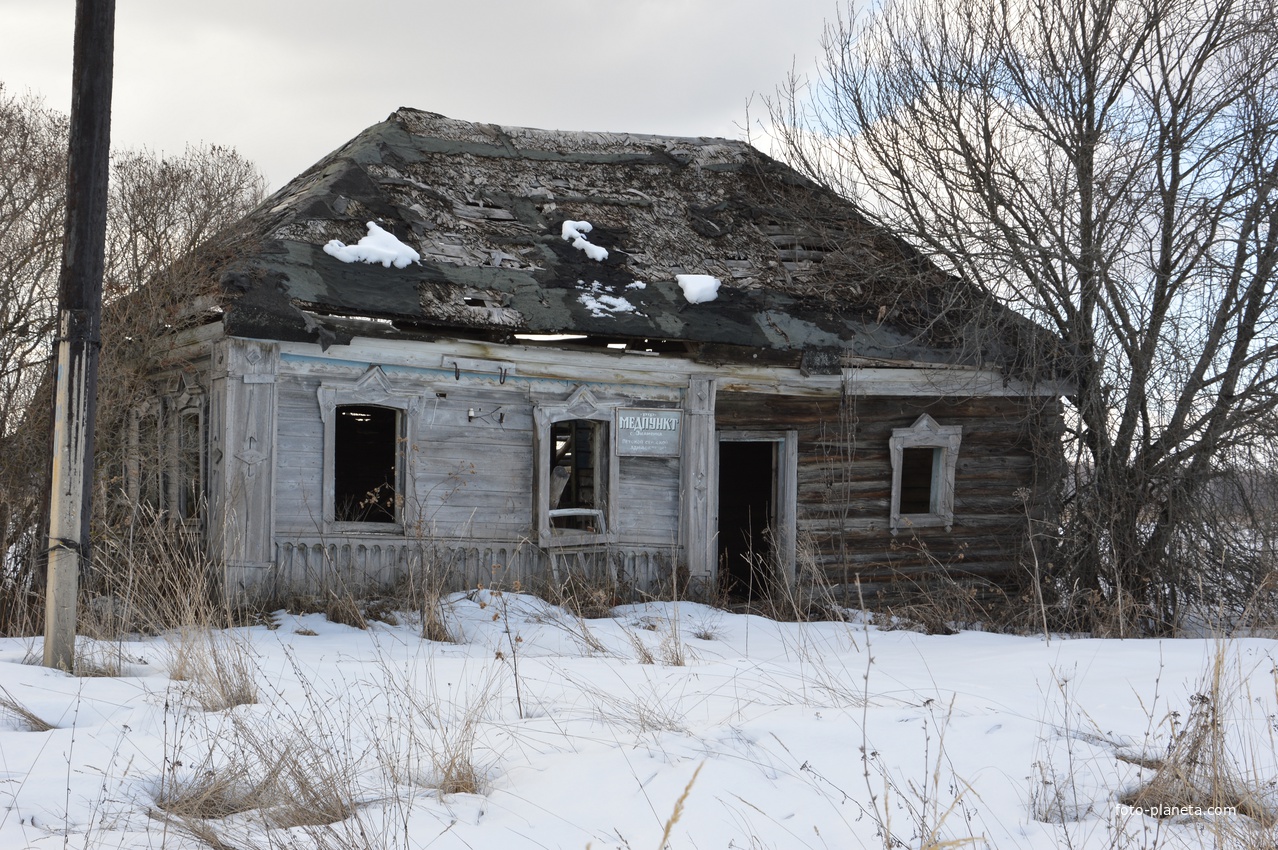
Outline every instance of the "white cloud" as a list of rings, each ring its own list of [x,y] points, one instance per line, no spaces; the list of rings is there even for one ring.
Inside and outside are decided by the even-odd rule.
[[[191,4],[134,0],[117,11],[113,136],[119,145],[179,152],[191,141],[233,145],[263,168],[276,188],[399,106],[412,106],[467,120],[558,129],[738,137],[749,96],[771,90],[796,62],[800,70],[814,64],[823,18],[836,7],[822,3],[781,4],[765,0],[740,0],[729,9],[719,0],[655,0],[586,4],[561,0],[487,0],[472,4],[430,4],[393,0],[377,3],[377,19],[394,23],[394,38],[367,38],[355,32],[361,21],[350,5],[333,0]],[[73,4],[33,0],[7,0],[0,14],[0,80],[18,92],[30,87],[56,108],[69,109]],[[565,97],[561,79],[571,79],[574,97]]]

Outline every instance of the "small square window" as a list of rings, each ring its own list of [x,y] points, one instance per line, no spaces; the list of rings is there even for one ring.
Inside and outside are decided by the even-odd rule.
[[[893,474],[891,500],[890,527],[894,534],[900,527],[944,526],[948,531],[953,525],[954,484],[957,456],[961,440],[961,426],[941,426],[925,413],[911,427],[894,429],[889,443]]]

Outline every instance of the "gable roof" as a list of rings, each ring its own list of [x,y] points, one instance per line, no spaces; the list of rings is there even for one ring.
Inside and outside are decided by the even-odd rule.
[[[1006,312],[990,298],[933,267],[906,244],[870,224],[857,208],[743,142],[721,139],[535,130],[461,121],[402,107],[280,189],[240,224],[252,243],[222,277],[228,334],[338,344],[356,335],[435,337],[458,333],[500,340],[519,334],[580,333],[596,338],[673,341],[700,360],[754,358],[831,372],[845,352],[871,358],[1006,366],[1015,355],[1015,339],[972,341],[968,332],[978,313]],[[322,249],[333,238],[352,245],[366,234],[366,222],[375,222],[421,254],[421,262],[402,269],[339,261]],[[710,274],[724,282],[715,301],[693,305],[684,298],[674,279],[681,274]],[[563,222],[590,221],[589,241],[609,251],[601,263],[563,239]],[[617,313],[598,306],[600,294],[622,299],[634,309]]]

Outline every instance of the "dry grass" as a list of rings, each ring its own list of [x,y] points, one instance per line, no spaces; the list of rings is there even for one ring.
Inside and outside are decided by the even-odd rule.
[[[120,647],[103,644],[91,640],[77,639],[75,643],[73,664],[75,676],[85,678],[113,678],[125,675],[123,651]]]
[[[43,596],[21,583],[7,576],[0,580],[0,637],[11,637],[37,635],[44,632],[44,601]]]
[[[383,664],[382,692],[387,699],[386,715],[370,732],[377,758],[386,774],[396,783],[436,789],[441,795],[482,793],[486,789],[488,770],[476,758],[479,732],[500,691],[500,681],[495,675],[482,682],[465,703],[438,699],[431,683],[429,671],[415,665],[402,669]]]
[[[638,632],[630,629],[625,629],[625,634],[635,653],[636,660],[642,664],[651,665],[656,663],[656,659],[652,651],[642,637]]]
[[[248,768],[243,763],[234,763],[228,766],[214,767],[208,766],[189,776],[168,778],[157,791],[154,798],[155,806],[165,813],[183,821],[218,819],[259,808],[270,803],[270,784],[254,781]]]
[[[188,626],[178,630],[168,645],[170,678],[189,683],[187,692],[205,712],[222,711],[240,705],[256,704],[259,699],[258,684],[259,670],[247,640],[232,633],[199,626]]]
[[[671,628],[663,637],[659,645],[658,650],[661,662],[667,666],[675,666],[679,667],[686,666],[690,657],[689,651],[682,640],[676,616],[671,619]]]
[[[677,708],[677,700],[671,700],[662,679],[650,679],[645,682],[646,687],[638,690],[627,684],[624,689],[603,688],[595,683],[577,680],[562,670],[560,675],[590,698],[597,718],[603,722],[627,727],[639,734],[662,732],[672,732],[681,733],[687,730],[685,715]]]
[[[231,626],[232,612],[213,596],[217,566],[206,554],[198,532],[145,505],[136,506],[127,522],[107,525],[96,542],[93,580],[81,590],[85,601],[80,610],[80,633],[111,639],[132,632],[153,634],[193,624]]]
[[[58,727],[46,721],[18,700],[4,687],[0,685],[0,710],[16,717],[22,726],[29,731],[40,732],[46,732]]]
[[[443,643],[454,643],[458,642],[448,622],[444,608],[444,601],[438,598],[433,601],[425,601],[419,609],[421,622],[420,636],[424,639],[431,641]]]
[[[327,618],[331,622],[349,626],[362,630],[367,630],[368,622],[358,601],[350,591],[339,591],[328,590],[324,612]]]
[[[1265,799],[1262,789],[1273,777],[1261,777],[1253,766],[1260,760],[1245,752],[1238,752],[1238,745],[1231,742],[1226,718],[1234,715],[1233,707],[1239,679],[1231,668],[1225,647],[1220,644],[1197,692],[1190,696],[1190,708],[1182,725],[1172,716],[1173,735],[1164,757],[1147,761],[1155,775],[1147,782],[1119,800],[1126,805],[1148,811],[1179,811],[1187,807],[1204,809],[1231,809],[1271,832],[1278,824],[1278,813]]]
[[[543,594],[546,600],[565,609],[580,619],[598,619],[610,617],[613,609],[627,596],[623,588],[606,576],[594,576],[575,571],[568,571],[560,582],[547,585]]]
[[[426,640],[444,643],[458,643],[448,621],[446,597],[446,571],[435,564],[424,564],[406,572],[391,590],[389,596],[401,611],[416,612],[420,626],[420,636]]]
[[[671,815],[664,824],[662,839],[659,844],[659,850],[664,850],[668,845],[672,829],[682,816],[685,804],[704,764],[703,761],[696,769],[676,802]]]

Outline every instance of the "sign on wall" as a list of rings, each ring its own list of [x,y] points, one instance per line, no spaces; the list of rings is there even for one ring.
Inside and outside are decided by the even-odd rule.
[[[618,409],[617,414],[618,456],[678,457],[680,451],[680,439],[682,411],[665,409]]]

